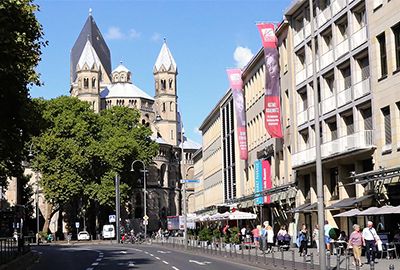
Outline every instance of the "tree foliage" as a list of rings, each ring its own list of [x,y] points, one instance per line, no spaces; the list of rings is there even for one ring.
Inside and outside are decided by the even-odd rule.
[[[32,85],[40,85],[39,78],[35,68],[40,60],[41,50],[47,43],[43,38],[42,28],[35,15],[39,6],[32,4],[32,0],[1,0],[0,5],[0,80],[0,126],[0,176],[20,176],[22,173],[21,163],[26,157],[26,152],[23,152],[24,145],[30,138],[32,134],[37,134],[40,126],[38,123],[38,111],[35,105],[30,98],[29,89]]]

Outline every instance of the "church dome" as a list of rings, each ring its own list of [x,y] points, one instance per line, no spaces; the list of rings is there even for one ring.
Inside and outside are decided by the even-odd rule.
[[[130,83],[127,82],[123,83],[113,83],[110,85],[100,93],[102,99],[103,98],[143,98],[151,100],[155,100],[152,97],[136,86],[129,82]]]

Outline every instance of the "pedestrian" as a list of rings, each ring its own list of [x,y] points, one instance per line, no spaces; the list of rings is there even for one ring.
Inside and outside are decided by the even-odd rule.
[[[263,224],[262,227],[260,236],[261,240],[261,244],[260,249],[265,250],[266,250],[267,242],[267,230],[265,224]]]
[[[245,240],[246,234],[246,229],[243,225],[243,228],[241,230],[242,241],[244,244]]]
[[[282,225],[280,230],[278,232],[277,236],[280,235],[284,237],[287,233],[286,228],[286,226],[284,225]]]
[[[345,231],[341,231],[340,234],[340,238],[339,239],[340,241],[344,241],[347,242],[349,240],[347,235],[346,235]]]
[[[274,241],[274,234],[273,229],[271,225],[268,225],[266,229],[267,237],[267,252],[271,252]]]
[[[254,242],[255,246],[259,246],[259,230],[256,226],[252,231],[254,239]]]
[[[372,220],[367,222],[367,227],[363,229],[362,238],[363,245],[366,249],[366,253],[367,259],[366,265],[371,263],[371,261],[375,263],[376,265],[375,259],[376,245],[377,247],[379,238],[377,234],[375,229],[373,228],[373,224]],[[371,251],[372,249],[372,253],[371,255]]]
[[[252,233],[249,225],[246,225],[246,232],[245,230],[246,238],[246,243],[252,244],[251,243],[251,241]]]
[[[313,236],[312,234],[313,240],[316,244],[317,249],[317,253],[319,253],[319,229],[318,224],[316,224],[314,229],[313,232]]]
[[[347,247],[347,250],[349,250],[351,245],[353,250],[354,260],[353,264],[354,266],[357,264],[360,266],[362,266],[361,260],[362,242],[362,235],[360,232],[360,227],[358,224],[354,224],[353,226],[353,230],[355,230],[351,233]]]
[[[305,224],[302,224],[301,230],[299,231],[298,236],[299,252],[300,256],[306,256],[307,254],[307,235],[308,233],[307,228]]]
[[[325,220],[324,231],[325,238],[325,242],[327,250],[328,251],[330,252],[330,246],[331,238],[329,234],[329,233],[332,228],[332,227],[327,220]]]

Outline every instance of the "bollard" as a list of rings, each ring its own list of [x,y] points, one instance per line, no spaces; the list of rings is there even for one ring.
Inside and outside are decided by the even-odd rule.
[[[306,259],[307,259],[306,255],[303,255],[303,269],[306,270],[307,270],[307,263]]]
[[[232,250],[234,246],[233,244],[230,244],[230,250],[229,248],[230,258],[232,258]]]
[[[336,269],[340,269],[340,256],[339,251],[336,256],[337,256],[337,262]]]
[[[235,245],[234,251],[235,257],[236,261],[237,259],[237,247],[239,247],[239,245]]]
[[[265,249],[263,249],[263,253],[264,263],[266,266],[268,264],[266,260]]]
[[[394,270],[395,269],[393,264],[389,265],[389,270]]]
[[[218,246],[219,246],[219,256],[221,256],[222,252],[221,250],[222,242],[220,242]]]
[[[314,255],[312,252],[310,255],[310,270],[314,270]]]
[[[284,251],[282,247],[281,252],[281,265],[282,269],[286,268],[284,264]]]
[[[374,261],[371,261],[370,264],[370,270],[374,270],[375,269],[375,265]]]
[[[251,246],[250,244],[248,251],[249,251],[248,254],[248,260],[250,263],[251,259],[251,252],[250,254],[251,250]]]
[[[295,270],[296,270],[295,261],[295,251],[294,250],[290,251],[292,252],[292,269]]]
[[[358,258],[356,261],[356,270],[360,270],[360,262]]]
[[[330,254],[331,256],[330,251],[328,251],[327,254],[327,270],[331,270],[330,259]]]
[[[244,261],[244,250],[245,246],[242,242],[242,261]]]
[[[258,265],[258,247],[256,244],[255,249],[255,261]]]
[[[272,262],[274,267],[276,267],[277,266],[275,260],[275,253],[274,255],[275,251],[274,248],[271,248]]]
[[[346,270],[349,270],[350,265],[350,261],[349,252],[347,249],[345,254],[346,258]]]

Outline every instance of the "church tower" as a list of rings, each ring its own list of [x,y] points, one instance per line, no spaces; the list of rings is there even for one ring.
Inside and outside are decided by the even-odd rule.
[[[166,39],[164,37],[164,42],[154,67],[153,71],[155,82],[155,106],[156,114],[160,115],[162,119],[161,121],[157,122],[157,127],[162,138],[173,146],[177,146],[180,138],[178,123],[179,119],[176,102],[177,102],[177,91],[176,87],[177,85],[176,80],[178,72],[176,63],[166,43]]]

